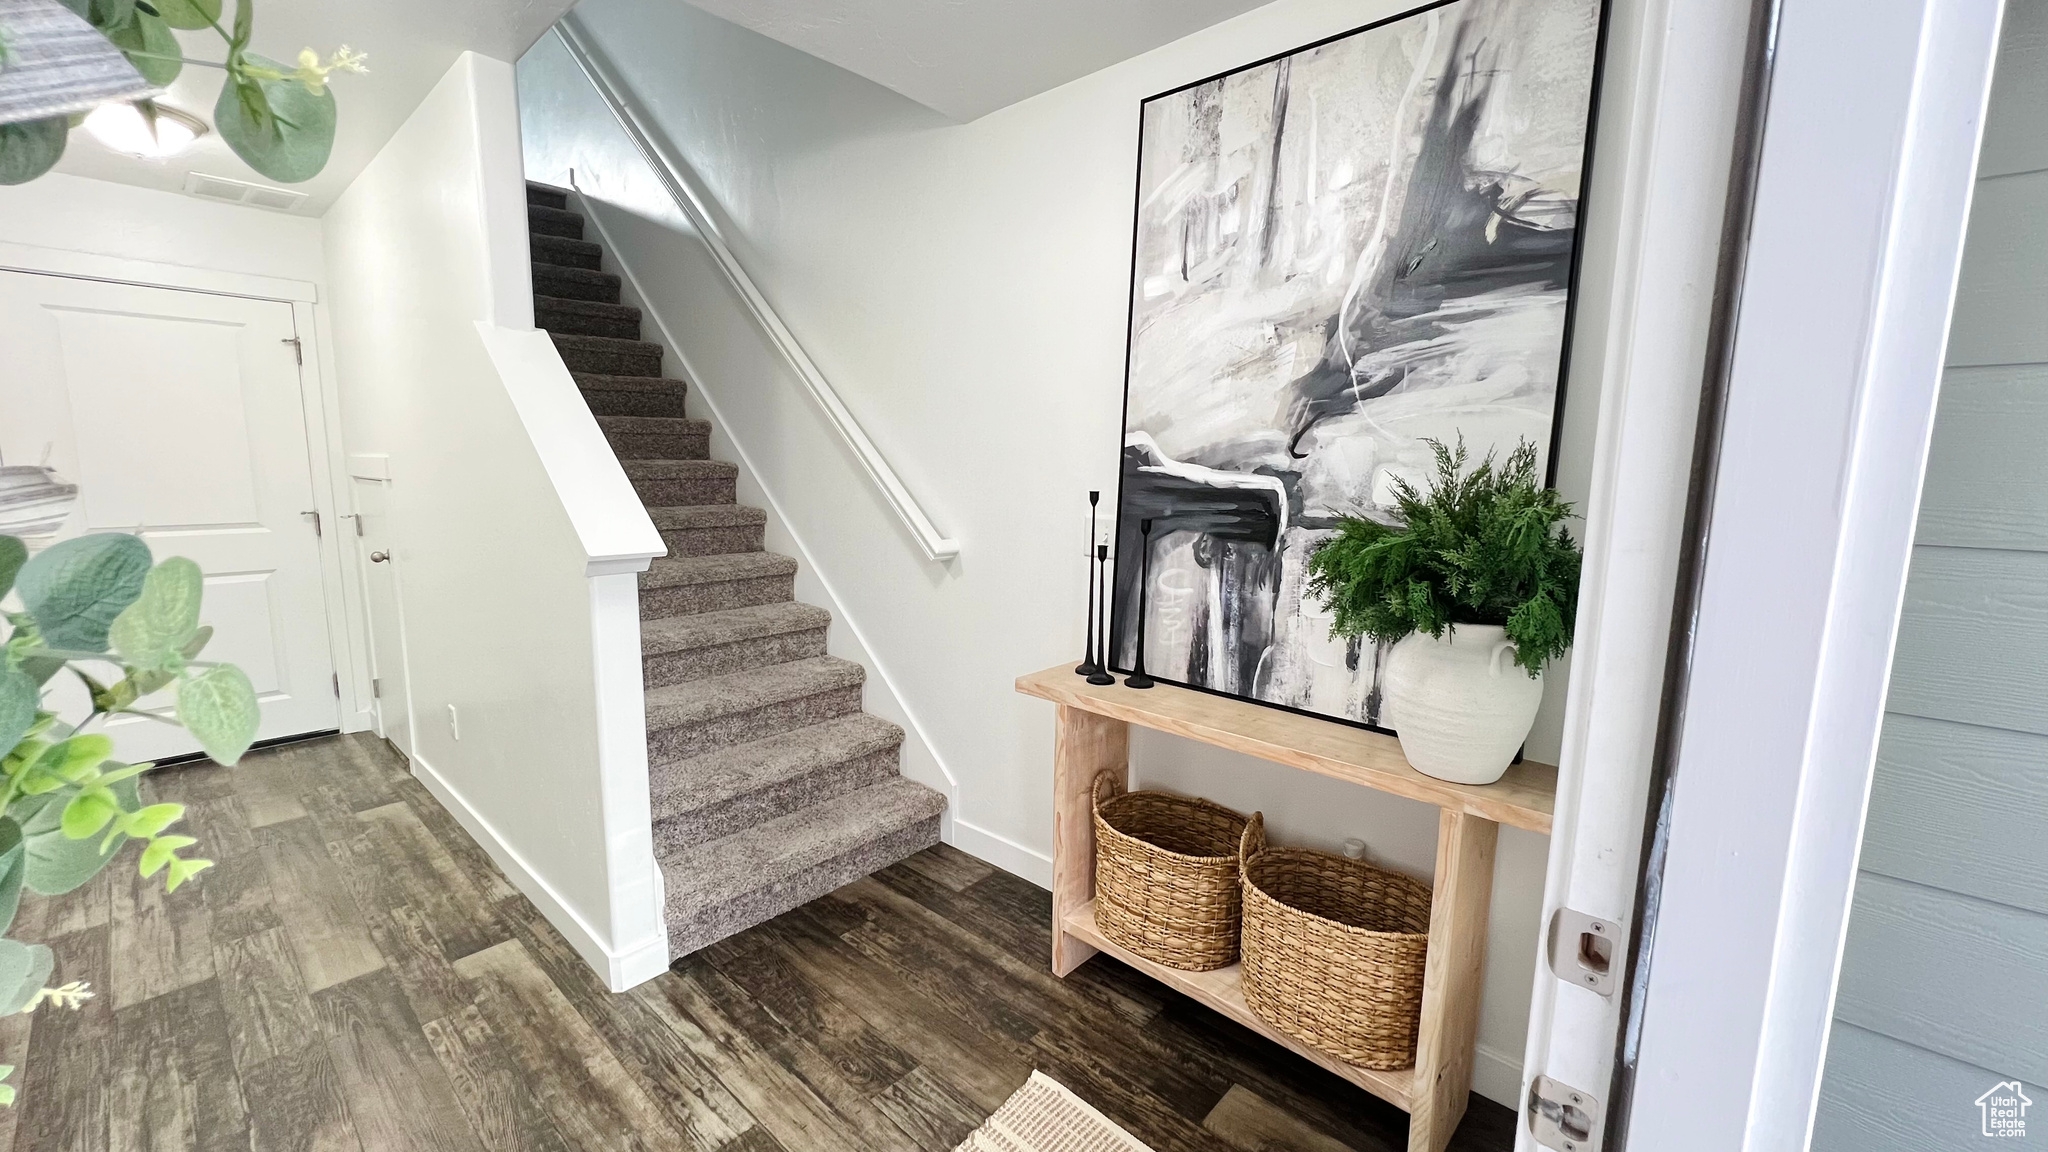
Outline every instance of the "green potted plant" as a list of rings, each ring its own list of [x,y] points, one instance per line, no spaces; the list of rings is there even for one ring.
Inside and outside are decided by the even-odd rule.
[[[1526,738],[1542,696],[1542,665],[1570,649],[1582,552],[1563,527],[1572,507],[1537,481],[1535,446],[1524,441],[1499,465],[1492,452],[1470,469],[1462,438],[1455,450],[1431,440],[1438,472],[1425,494],[1406,481],[1395,481],[1396,498],[1403,522],[1398,528],[1353,517],[1318,546],[1310,561],[1309,591],[1333,613],[1332,636],[1365,637],[1391,644],[1384,679],[1386,715],[1412,765],[1428,775],[1460,783],[1483,784],[1499,780]]]
[[[144,878],[160,874],[173,892],[211,863],[184,855],[196,840],[167,830],[185,814],[182,804],[142,804],[137,781],[153,765],[120,763],[109,736],[92,728],[110,715],[134,715],[185,727],[211,759],[231,765],[248,749],[259,727],[258,700],[246,675],[234,665],[199,659],[213,629],[199,624],[202,572],[190,559],[173,558],[154,565],[147,544],[131,534],[96,534],[57,543],[33,556],[17,536],[0,535],[0,602],[18,593],[20,610],[0,610],[0,832],[0,934],[11,926],[21,899],[30,892],[48,898],[75,890],[118,857],[131,839],[143,845],[136,865]],[[76,1008],[93,994],[85,981],[72,978],[52,988],[54,954],[42,945],[0,937],[0,1016],[28,1012],[44,1006]],[[74,724],[44,706],[45,685],[65,673],[77,679],[90,695],[90,712]],[[0,1082],[0,1107],[14,1103],[15,1087]],[[0,1064],[0,1081],[14,1069]]]

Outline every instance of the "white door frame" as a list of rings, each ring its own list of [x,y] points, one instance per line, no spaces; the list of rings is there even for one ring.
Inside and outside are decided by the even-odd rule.
[[[1997,38],[2001,0],[1764,0],[1775,20],[1762,145],[1725,375],[1718,382],[1715,466],[1695,506],[1707,527],[1691,603],[1681,589],[1675,691],[1668,696],[1647,843],[1646,882],[1606,1147],[1678,1152],[1797,1152],[1809,1139],[1846,923]]]
[[[309,282],[256,274],[194,267],[12,243],[0,243],[0,270],[13,271],[284,302],[290,306],[301,355],[300,387],[316,507],[321,515],[320,559],[322,590],[330,648],[340,682],[337,708],[344,733],[370,727],[367,639],[358,623],[365,618],[357,584],[347,576],[359,563],[343,465],[342,425],[327,345],[324,309],[319,308],[317,286]]]

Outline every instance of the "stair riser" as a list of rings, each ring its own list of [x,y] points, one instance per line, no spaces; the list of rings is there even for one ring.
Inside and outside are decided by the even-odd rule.
[[[533,262],[594,271],[601,270],[601,250],[594,244],[545,236],[530,236],[530,254]]]
[[[707,754],[722,748],[804,727],[857,711],[861,708],[861,687],[851,685],[716,718],[705,723],[648,731],[648,752],[651,761],[677,760]]]
[[[556,333],[597,336],[631,340],[638,340],[641,336],[641,325],[636,318],[586,315],[542,307],[536,309],[535,326]]]
[[[654,824],[654,838],[658,856],[674,854],[788,814],[886,780],[898,774],[900,748],[894,745],[870,754],[823,767],[810,773],[729,800]],[[663,765],[652,769],[658,784]]]
[[[661,373],[661,354],[658,347],[647,348],[615,349],[565,345],[558,343],[558,348],[569,371],[624,376],[659,377]]]
[[[643,657],[643,681],[646,688],[654,688],[826,655],[826,629],[822,628],[753,638],[672,653],[652,654]]]
[[[700,478],[636,478],[631,481],[643,504],[651,506],[671,506],[728,504],[736,502],[735,480],[730,477],[704,477]]]
[[[592,413],[597,416],[639,416],[682,417],[687,415],[682,387],[679,383],[673,393],[583,388],[582,394]]]
[[[708,434],[642,434],[611,432],[606,437],[619,459],[708,460]]]
[[[619,278],[613,274],[583,270],[557,271],[538,262],[533,269],[533,286],[536,294],[558,298],[584,300],[606,303],[619,303],[621,288]]]
[[[672,956],[687,955],[739,931],[779,915],[937,843],[940,817],[934,816],[889,835],[867,843],[779,883],[748,892],[734,901],[706,908],[688,920],[671,914],[667,920]]]
[[[786,602],[793,599],[793,575],[717,582],[640,590],[641,619],[651,619]],[[757,528],[755,550],[759,549]]]
[[[764,547],[763,525],[755,524],[699,528],[661,529],[661,534],[668,547],[670,557],[725,555],[736,553],[761,551]]]
[[[547,206],[529,205],[528,216],[529,235],[540,235],[577,240],[583,240],[584,219],[579,215],[558,209],[550,211]]]
[[[526,202],[530,205],[559,209],[567,209],[567,193],[563,192],[529,186],[526,189]]]

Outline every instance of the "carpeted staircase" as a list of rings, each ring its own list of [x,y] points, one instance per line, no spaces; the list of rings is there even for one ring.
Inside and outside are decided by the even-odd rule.
[[[708,459],[709,422],[685,416],[685,383],[662,377],[662,346],[641,339],[641,312],[620,302],[620,278],[601,270],[601,248],[582,238],[584,222],[560,189],[528,184],[528,212],[537,326],[547,330],[670,550],[641,577],[642,643],[655,848],[664,872],[671,954],[685,955],[936,843],[944,797],[897,774],[901,729],[862,712],[863,667],[825,654],[828,612],[793,600],[794,559],[763,551],[764,511],[735,503],[735,465]]]

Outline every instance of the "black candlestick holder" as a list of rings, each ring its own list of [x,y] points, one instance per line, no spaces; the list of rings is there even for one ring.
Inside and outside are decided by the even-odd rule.
[[[1132,673],[1125,680],[1125,686],[1134,689],[1151,689],[1156,683],[1147,673],[1145,667],[1145,651],[1146,619],[1149,595],[1149,541],[1152,525],[1150,518],[1141,521],[1140,569],[1138,579],[1138,591],[1136,649]]]
[[[1104,587],[1101,595],[1093,601],[1103,618],[1095,629],[1095,634],[1098,639],[1098,647],[1094,654],[1096,665],[1087,678],[1087,682],[1094,685],[1112,685],[1117,681],[1107,670],[1108,662],[1107,613],[1108,589]],[[1095,548],[1095,568],[1097,580],[1105,584],[1107,571],[1106,562],[1108,548],[1106,544],[1097,544]]]
[[[1096,545],[1096,511],[1100,493],[1092,489],[1088,494],[1091,511],[1088,556],[1088,613],[1085,632],[1083,661],[1073,669],[1077,675],[1092,677],[1100,674],[1102,669],[1098,654],[1097,611],[1096,596],[1100,578]]]

